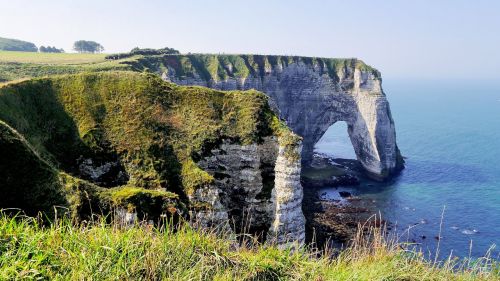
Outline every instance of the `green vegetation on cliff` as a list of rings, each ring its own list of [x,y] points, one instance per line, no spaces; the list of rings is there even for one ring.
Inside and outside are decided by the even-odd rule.
[[[23,163],[11,162],[19,152],[15,151],[11,158],[2,158],[0,176],[11,180],[1,187],[9,191],[18,188],[31,188],[38,180],[38,173],[32,173],[33,180],[22,176],[40,165],[40,181],[30,194],[34,199],[47,193],[51,196],[63,194],[56,199],[44,200],[44,204],[70,206],[73,214],[88,214],[92,206],[87,201],[95,202],[98,209],[108,209],[112,206],[146,208],[147,202],[159,208],[168,209],[198,188],[213,183],[213,177],[197,166],[196,162],[207,153],[208,149],[228,138],[236,143],[247,144],[261,142],[263,137],[275,135],[289,142],[297,139],[277,118],[268,106],[266,95],[255,91],[242,91],[222,92],[200,87],[182,87],[163,81],[156,75],[131,72],[99,72],[35,79],[7,85],[0,88],[0,120],[4,121],[5,132],[18,137],[16,147],[24,152]],[[12,137],[0,139],[0,145],[7,145]]]
[[[267,73],[278,66],[287,66],[293,63],[299,63],[315,67],[319,72],[329,76],[337,81],[339,73],[348,68],[355,68],[370,72],[380,78],[380,73],[360,60],[352,58],[346,59],[287,56],[259,55],[189,54],[178,54],[176,50],[166,48],[161,50],[139,49],[128,53],[104,56],[99,54],[45,54],[37,53],[29,54],[18,52],[0,52],[0,83],[36,77],[59,74],[64,74],[94,71],[125,70],[160,74],[169,69],[175,71],[175,76],[182,78],[199,78],[205,81],[221,81],[230,78],[246,78],[250,75],[257,77],[263,77]]]
[[[0,190],[3,195],[0,199],[0,205],[4,209],[12,208],[20,210],[29,215],[34,216],[40,211],[52,217],[58,208],[69,211],[75,219],[88,219],[93,211],[104,213],[103,211],[109,212],[111,208],[121,207],[126,208],[136,208],[143,213],[139,217],[144,218],[151,214],[159,216],[162,210],[175,210],[178,205],[178,196],[169,192],[126,187],[106,189],[56,170],[50,163],[40,157],[33,147],[18,133],[6,123],[0,121],[0,150],[2,154],[0,161],[0,173],[2,181]]]
[[[181,55],[181,54],[176,55],[148,56],[137,57],[136,60],[130,60],[122,63],[131,65],[132,69],[139,71],[147,70],[153,72],[160,73],[168,69],[175,71],[175,76],[181,78],[200,78],[205,81],[222,81],[228,78],[246,78],[250,75],[258,78],[263,77],[277,67],[285,67],[293,63],[304,64],[310,66],[314,66],[319,72],[329,76],[335,80],[339,80],[339,73],[344,71],[348,68],[354,69],[355,68],[372,73],[376,77],[380,77],[380,73],[375,69],[366,64],[360,60],[354,58],[350,59],[323,58],[292,56],[257,55],[193,54]]]

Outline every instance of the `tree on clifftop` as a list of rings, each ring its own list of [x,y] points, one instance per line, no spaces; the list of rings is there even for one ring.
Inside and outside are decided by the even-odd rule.
[[[80,53],[99,53],[103,51],[104,51],[104,47],[98,43],[93,41],[91,41],[79,40],[74,43],[73,48],[76,51]]]
[[[44,53],[64,53],[64,51],[63,49],[59,49],[53,46],[52,47],[50,46],[44,47],[46,46],[40,46],[39,48],[39,52]]]

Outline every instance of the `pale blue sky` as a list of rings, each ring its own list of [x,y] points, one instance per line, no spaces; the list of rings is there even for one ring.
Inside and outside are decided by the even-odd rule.
[[[373,1],[328,1],[312,0],[306,1],[250,0],[178,1],[86,0],[82,1],[42,0],[0,0],[0,37],[16,38],[31,41],[38,45],[53,45],[69,50],[75,40],[82,39],[99,41],[110,52],[128,51],[136,46],[157,48],[168,46],[187,52],[284,54],[331,57],[357,57],[381,70],[384,77],[398,78],[495,79],[500,80],[500,1],[494,0]]]

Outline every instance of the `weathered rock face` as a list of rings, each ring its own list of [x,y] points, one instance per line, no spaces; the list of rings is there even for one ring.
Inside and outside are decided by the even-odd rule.
[[[198,164],[203,169],[216,178],[214,184],[198,190],[191,196],[190,201],[200,205],[200,209],[193,213],[196,222],[202,226],[219,226],[225,224],[227,229],[232,229],[236,232],[257,234],[264,240],[281,244],[292,242],[303,243],[305,238],[304,233],[305,222],[301,207],[302,199],[302,187],[300,183],[300,158],[293,158],[285,154],[285,147],[280,146],[276,137],[267,137],[262,144],[241,145],[232,143],[227,140],[212,150],[209,156],[203,158]],[[291,149],[298,155],[300,154],[300,146]]]
[[[0,190],[5,194],[11,195],[0,201],[0,208],[30,208],[32,214],[58,206],[67,206],[76,219],[86,219],[99,212],[108,216],[114,209],[113,216],[124,224],[145,220],[157,222],[163,217],[177,219],[181,216],[201,225],[218,227],[224,224],[236,233],[251,233],[260,235],[263,240],[284,244],[288,242],[304,243],[304,218],[301,207],[302,187],[300,183],[301,139],[280,120],[268,105],[268,97],[257,91],[241,91],[222,92],[200,87],[181,87],[163,81],[155,75],[124,72],[90,73],[25,81],[0,88],[0,156],[0,182]]]
[[[275,167],[275,186],[272,193],[273,211],[273,221],[270,228],[270,232],[271,236],[277,243],[281,245],[296,241],[302,243],[305,239],[305,219],[302,211],[303,189],[300,183],[301,161],[288,157],[285,147],[280,146],[279,149]],[[296,147],[293,152],[300,156],[301,147]]]
[[[256,89],[265,93],[272,98],[271,102],[295,133],[303,137],[302,159],[306,162],[312,158],[314,146],[330,126],[339,121],[345,121],[348,126],[348,132],[357,157],[370,176],[378,179],[385,179],[402,168],[403,162],[397,147],[394,123],[391,114],[389,105],[381,86],[380,72],[355,59],[343,60],[295,57],[291,58],[268,56],[247,56],[215,56],[215,64],[211,62],[217,70],[217,75],[211,75],[194,63],[201,58],[180,55],[172,56],[162,62],[164,71],[161,78],[182,85],[200,85],[222,90]],[[187,76],[176,64],[183,59],[192,61],[191,71]],[[245,77],[241,75],[241,62],[239,67],[235,58],[241,58],[248,73]],[[172,60],[174,56],[179,60]]]

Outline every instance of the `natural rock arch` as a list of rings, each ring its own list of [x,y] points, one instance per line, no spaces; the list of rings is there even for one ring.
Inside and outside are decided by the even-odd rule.
[[[358,69],[351,70],[346,68],[341,74],[342,79],[337,83],[333,82],[329,77],[310,70],[306,65],[296,64],[288,67],[287,71],[283,72],[278,89],[264,91],[273,98],[281,115],[288,123],[292,130],[304,138],[302,155],[305,162],[311,159],[315,145],[325,133],[329,127],[339,121],[345,121],[348,126],[348,133],[358,159],[370,175],[376,178],[383,179],[398,169],[398,150],[396,144],[395,130],[389,106],[381,87],[381,81],[371,73],[362,72]]]
[[[266,56],[256,56],[250,61],[249,56],[241,56],[249,70],[247,77],[238,77],[234,74],[236,65],[225,65],[226,57],[235,57],[222,55],[212,56],[220,66],[218,75],[200,74],[199,65],[192,57],[179,55],[187,60],[193,61],[193,72],[191,76],[179,75],[177,66],[172,64],[172,59],[164,60],[166,70],[162,74],[163,79],[182,85],[201,85],[223,90],[248,89],[256,89],[265,93],[271,98],[270,102],[295,133],[303,137],[303,145],[302,158],[305,163],[312,159],[314,147],[329,127],[339,121],[345,121],[348,126],[348,132],[357,158],[370,176],[382,181],[402,168],[403,162],[397,147],[395,129],[388,102],[381,86],[380,72],[355,59],[344,60],[294,57],[285,61],[282,57]]]

